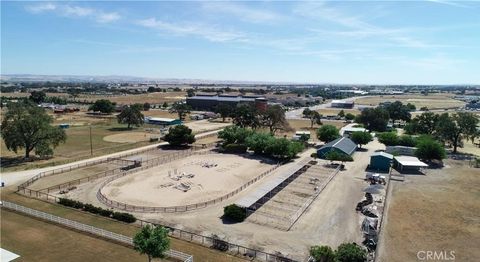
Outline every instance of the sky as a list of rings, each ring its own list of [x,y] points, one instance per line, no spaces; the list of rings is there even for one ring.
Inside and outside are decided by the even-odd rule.
[[[361,84],[480,84],[480,1],[459,1],[434,0],[428,1],[152,1],[67,1],[49,2],[27,1],[1,1],[1,74],[80,75],[117,75],[164,78],[312,83]]]

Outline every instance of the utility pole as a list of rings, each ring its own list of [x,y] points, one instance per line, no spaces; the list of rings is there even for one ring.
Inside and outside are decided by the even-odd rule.
[[[91,125],[89,126],[90,130],[90,142],[91,156],[93,156],[93,151],[92,136],[92,129]]]

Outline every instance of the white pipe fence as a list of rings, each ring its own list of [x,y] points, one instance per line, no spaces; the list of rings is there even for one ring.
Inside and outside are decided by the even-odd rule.
[[[88,225],[64,218],[63,218],[33,209],[32,209],[6,201],[2,201],[0,206],[18,212],[22,213],[49,221],[59,224],[81,231],[85,232],[105,238],[129,245],[133,245],[133,239],[130,237],[115,233]],[[181,261],[188,262],[193,262],[193,256],[174,250],[169,249],[166,253],[167,256]]]

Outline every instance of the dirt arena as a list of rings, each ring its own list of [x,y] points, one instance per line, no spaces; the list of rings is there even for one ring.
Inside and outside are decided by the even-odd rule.
[[[255,177],[272,167],[275,163],[258,159],[226,154],[209,154],[205,155],[194,155],[120,178],[109,183],[102,189],[102,193],[110,199],[124,203],[134,205],[157,206],[165,206],[188,205],[210,200],[220,197],[233,191]]]

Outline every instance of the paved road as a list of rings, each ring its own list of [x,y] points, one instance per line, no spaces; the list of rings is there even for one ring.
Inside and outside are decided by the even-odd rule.
[[[20,171],[10,172],[4,173],[0,173],[0,180],[5,183],[5,186],[7,186],[19,184],[29,179],[38,173],[55,169],[67,167],[80,164],[91,161],[96,160],[104,159],[124,154],[138,151],[150,148],[154,148],[159,146],[168,144],[167,142],[163,142],[155,144],[128,150],[101,156],[82,160],[66,164],[48,167],[43,168]],[[196,135],[196,139],[218,132],[223,129],[211,131]]]

